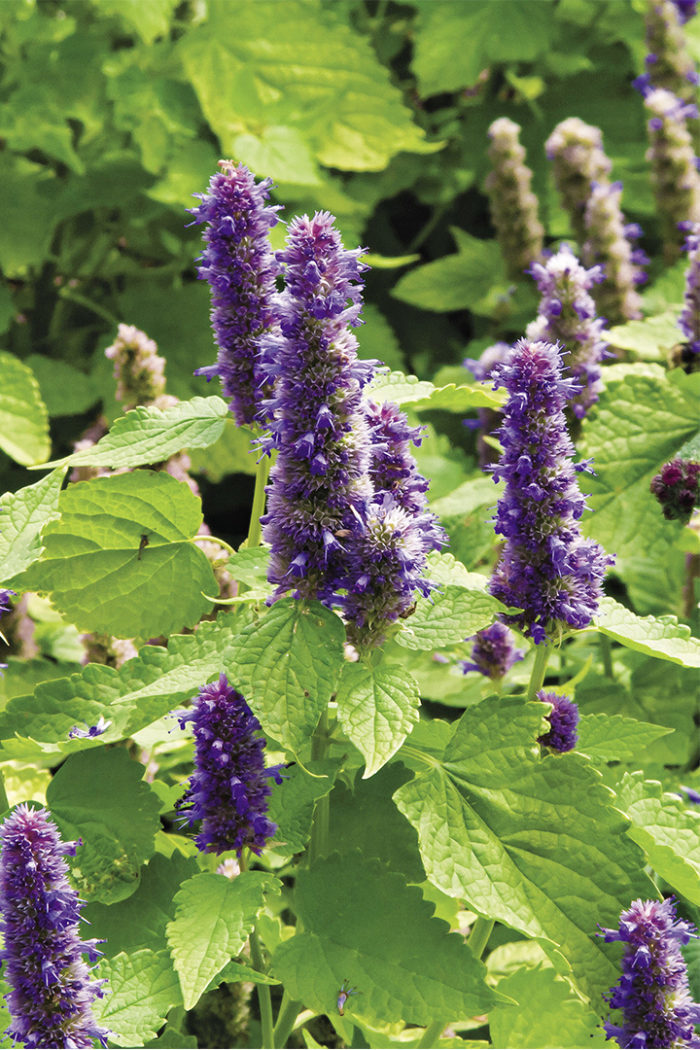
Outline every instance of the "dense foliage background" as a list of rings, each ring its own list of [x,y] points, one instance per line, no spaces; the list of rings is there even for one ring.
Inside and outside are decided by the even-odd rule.
[[[1,3],[0,386],[0,582],[29,597],[7,626],[7,668],[0,682],[0,767],[9,806],[29,799],[48,804],[64,836],[85,840],[72,870],[95,935],[106,939],[102,969],[112,989],[99,1008],[116,1046],[258,1046],[261,1027],[240,979],[255,979],[248,960],[236,963],[255,918],[277,982],[310,1011],[295,1045],[416,1046],[422,1033],[409,1026],[460,1021],[440,1046],[598,1046],[619,952],[594,937],[637,897],[672,888],[688,918],[700,918],[700,821],[679,786],[700,789],[698,608],[687,556],[700,554],[700,535],[685,523],[664,521],[649,481],[682,447],[699,458],[700,376],[670,367],[687,263],[665,259],[649,176],[644,105],[630,81],[645,68],[643,0],[37,0]],[[123,534],[139,542],[146,518],[134,516],[141,474],[125,473],[87,502],[72,483],[59,496],[73,444],[102,416],[106,427],[122,415],[106,350],[121,322],[147,331],[166,360],[167,391],[182,402],[150,448],[139,445],[139,428],[116,425],[115,448],[88,465],[132,469],[188,447],[207,525],[236,549],[246,537],[256,469],[247,428],[237,428],[221,404],[190,401],[219,393],[192,372],[214,360],[207,285],[196,277],[201,232],[186,225],[193,194],[203,192],[221,156],[273,180],[283,217],[324,208],[336,215],[346,245],[370,252],[360,356],[381,359],[393,372],[376,387],[427,428],[416,455],[452,544],[430,567],[444,591],[433,606],[423,599],[383,659],[416,679],[381,724],[349,714],[323,760],[309,743],[321,709],[340,690],[342,623],[320,607],[308,623],[285,603],[266,609],[265,557],[236,555],[229,569],[250,597],[190,631],[212,608],[213,572],[191,542],[202,521],[195,496],[163,473],[149,477],[150,523],[168,518],[164,572],[152,574],[145,557],[124,566],[115,559]],[[487,128],[500,115],[519,123],[549,245],[573,236],[553,183],[543,144],[559,121],[574,115],[601,128],[628,220],[640,223],[650,263],[643,319],[614,327],[609,337],[621,360],[607,364],[600,402],[576,433],[578,450],[595,461],[584,531],[616,555],[601,629],[571,638],[551,657],[547,681],[574,696],[583,716],[579,751],[541,774],[532,752],[543,709],[520,703],[533,655],[513,668],[501,701],[482,705],[492,683],[458,666],[471,652],[466,638],[494,620],[498,606],[470,574],[489,575],[498,551],[490,518],[495,486],[478,465],[476,437],[462,420],[502,399],[477,386],[461,363],[498,340],[514,341],[538,311],[534,281],[507,277],[485,196]],[[266,875],[237,890],[179,829],[172,810],[192,763],[192,740],[168,715],[224,669],[244,685],[279,762],[300,760],[271,800],[280,835],[265,856]],[[463,710],[448,788],[475,812],[449,834],[466,852],[475,835],[487,842],[478,864],[456,863],[442,840],[447,773],[437,765]],[[84,632],[157,642],[120,667],[85,664]],[[329,853],[295,879],[317,801],[332,790]],[[488,984],[463,961],[463,934],[479,913],[498,919],[485,956]],[[111,725],[101,737],[67,739],[72,725],[95,725],[101,715]],[[700,16],[684,27],[689,50],[700,61]],[[345,978],[359,989],[341,1017],[334,1005]],[[700,951],[687,948],[694,997],[700,997]],[[80,556],[96,544],[104,556],[87,577]],[[409,974],[396,964],[415,944],[422,955]],[[54,469],[39,479],[27,471],[50,460]],[[449,977],[462,966],[468,975],[460,992]],[[371,680],[342,687],[369,696]],[[293,935],[293,906],[305,932]]]

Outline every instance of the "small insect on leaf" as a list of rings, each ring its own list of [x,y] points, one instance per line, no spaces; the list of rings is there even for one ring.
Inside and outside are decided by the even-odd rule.
[[[143,551],[149,542],[149,538],[147,534],[142,534],[140,538],[140,542],[138,550],[137,558],[140,562],[142,555]]]
[[[357,989],[349,985],[349,981],[346,978],[342,983],[337,996],[337,1008],[340,1016],[344,1016],[344,1007],[347,1001],[350,996],[358,994]]]

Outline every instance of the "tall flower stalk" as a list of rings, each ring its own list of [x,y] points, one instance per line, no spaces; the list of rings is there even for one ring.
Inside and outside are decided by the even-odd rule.
[[[579,521],[586,505],[575,478],[578,468],[573,465],[574,447],[567,430],[564,408],[577,389],[576,380],[563,377],[559,349],[548,342],[520,340],[507,361],[493,370],[494,385],[506,388],[509,397],[504,409],[504,421],[499,431],[503,454],[493,473],[494,479],[505,481],[505,492],[496,507],[495,530],[507,540],[492,578],[491,592],[506,604],[523,610],[519,613],[504,615],[505,622],[514,623],[538,645],[564,629],[588,627],[598,608],[605,569],[613,561],[596,542],[581,536]]]
[[[694,3],[686,0],[648,0],[645,15],[645,35],[648,52],[645,62],[646,72],[634,82],[644,93],[655,88],[667,90],[686,103],[695,102],[697,94],[698,75],[687,45],[683,25],[694,12]]]
[[[666,258],[672,262],[680,253],[683,237],[681,224],[700,222],[700,175],[696,167],[694,151],[687,121],[698,117],[696,108],[683,102],[669,91],[659,88],[646,94],[645,105],[650,115],[647,124],[650,145],[646,155],[652,169],[652,182],[658,213],[660,217]]]
[[[83,955],[94,961],[100,954],[94,940],[82,940],[78,931],[82,904],[67,878],[68,872],[65,855],[75,855],[76,843],[64,843],[47,810],[30,808],[24,804],[17,807],[0,828],[0,906],[4,944],[1,955],[5,977],[12,989],[6,997],[12,1021],[6,1033],[26,1047],[85,1048],[94,1046],[96,1040],[105,1048],[109,1033],[96,1023],[92,1011],[93,999],[102,996],[101,981],[92,979]]]
[[[508,118],[502,117],[493,122],[488,131],[490,142],[488,153],[493,167],[486,180],[486,189],[489,195],[491,213],[508,274],[511,279],[519,279],[530,264],[541,256],[543,244],[544,230],[538,216],[538,201],[531,189],[532,172],[525,163],[525,151],[519,141],[520,126]]]

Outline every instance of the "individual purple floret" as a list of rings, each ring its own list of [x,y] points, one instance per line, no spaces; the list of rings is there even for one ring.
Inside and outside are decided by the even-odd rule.
[[[694,509],[700,502],[700,463],[677,458],[664,465],[659,473],[651,480],[650,491],[659,499],[665,519],[688,521]]]
[[[258,855],[277,829],[267,816],[268,800],[271,791],[269,777],[281,784],[281,766],[264,767],[265,739],[257,735],[262,728],[242,695],[230,686],[223,673],[217,682],[203,687],[195,698],[192,710],[178,713],[181,728],[191,721],[195,739],[195,770],[190,779],[186,793],[177,805],[190,826],[201,820],[201,829],[194,840],[201,851],[219,853],[235,849],[240,857],[246,847]]]
[[[695,805],[700,805],[700,792],[699,792],[693,788],[684,785],[680,785],[683,792],[684,791],[688,801]]]
[[[502,623],[496,622],[491,626],[478,632],[473,637],[471,661],[461,661],[462,672],[476,671],[493,680],[497,681],[504,677],[513,665],[524,658],[524,651],[515,647],[515,637],[512,631]]]
[[[277,256],[284,267],[286,287],[276,302],[281,328],[265,340],[265,366],[269,380],[275,382],[275,396],[264,404],[270,420],[271,437],[266,447],[279,450],[268,488],[268,510],[262,518],[264,539],[272,546],[268,579],[276,585],[276,597],[290,591],[295,597],[329,600],[335,592],[339,570],[334,561],[342,552],[341,536],[358,525],[365,505],[371,499],[369,427],[362,404],[362,389],[374,374],[374,364],[357,358],[357,341],[349,327],[360,324],[362,273],[367,267],[360,261],[361,249],[345,250],[330,213],[319,212],[312,216],[297,217],[289,225],[287,245]]]
[[[646,72],[635,81],[635,86],[644,94],[656,88],[667,90],[685,102],[694,102],[697,90],[698,77],[693,60],[688,49],[683,25],[694,12],[695,0],[648,0],[645,15],[645,36],[648,53],[645,60]]]
[[[611,324],[642,317],[641,300],[636,288],[647,280],[643,267],[650,261],[642,249],[633,247],[632,242],[642,233],[639,225],[626,223],[621,207],[622,183],[618,181],[612,183],[593,181],[583,217],[587,238],[582,247],[582,256],[587,266],[603,265],[605,278],[593,292],[598,310]]]
[[[651,115],[647,123],[650,146],[646,154],[652,169],[652,182],[658,213],[661,220],[666,260],[671,261],[679,255],[683,237],[680,224],[700,222],[700,175],[696,167],[694,150],[687,124],[688,119],[698,117],[695,106],[686,104],[665,89],[659,88],[648,93],[644,103]]]
[[[578,738],[577,728],[579,719],[579,713],[577,705],[567,697],[548,690],[539,690],[536,695],[538,700],[544,703],[552,705],[552,710],[546,717],[551,727],[548,732],[538,737],[538,742],[558,752],[566,752],[575,748]]]
[[[486,180],[485,186],[490,200],[490,210],[508,275],[513,280],[519,279],[530,264],[541,256],[543,244],[544,230],[538,216],[538,199],[531,189],[532,172],[525,164],[525,151],[519,141],[520,126],[508,118],[502,117],[492,123],[488,130],[488,136],[491,142],[488,152],[493,168]]]
[[[138,405],[152,403],[165,392],[164,358],[158,355],[156,343],[142,331],[134,326],[119,323],[117,336],[114,343],[105,350],[105,356],[114,362],[114,377],[117,382],[116,398],[127,409]]]
[[[207,223],[204,235],[206,246],[199,260],[198,277],[209,282],[211,293],[211,322],[219,349],[216,365],[200,369],[194,374],[219,377],[237,424],[253,423],[258,416],[263,378],[260,366],[260,340],[273,326],[276,320],[273,302],[276,291],[275,281],[279,268],[269,243],[269,231],[277,222],[278,207],[266,204],[273,181],[265,179],[256,184],[254,177],[246,167],[229,161],[219,161],[221,171],[211,178],[208,193],[199,195],[202,203],[191,211],[196,223]]]
[[[621,978],[612,988],[608,1001],[612,1009],[622,1011],[621,1024],[605,1021],[606,1038],[615,1040],[620,1048],[645,1048],[700,1047],[700,1040],[695,1032],[695,1025],[700,1023],[700,1005],[692,1001],[689,989],[686,963],[680,950],[697,933],[692,924],[677,918],[674,900],[670,898],[665,900],[634,900],[628,910],[622,912],[618,929],[600,928],[606,942],[620,942],[625,945]]]
[[[81,738],[90,739],[95,738],[101,735],[113,724],[111,720],[105,720],[104,716],[100,715],[98,720],[95,725],[88,726],[84,729],[76,725],[69,730],[68,739],[76,739]]]
[[[598,399],[601,388],[601,362],[606,355],[608,345],[604,320],[596,317],[596,307],[589,291],[604,278],[601,267],[584,268],[568,246],[564,245],[543,264],[534,263],[530,271],[536,282],[541,295],[538,317],[525,329],[528,339],[560,344],[564,361],[577,381],[579,389],[572,398],[571,408],[577,418],[583,418]]]
[[[688,231],[684,246],[688,254],[689,265],[686,272],[685,283],[684,303],[678,323],[687,341],[689,351],[693,354],[700,355],[700,224],[693,224]]]
[[[613,164],[604,152],[601,132],[599,128],[588,124],[575,116],[558,123],[544,145],[547,155],[552,162],[555,183],[565,209],[569,215],[576,238],[580,245],[584,243],[588,236],[585,222],[585,212],[592,183],[606,184]]]
[[[506,363],[496,367],[493,378],[496,385],[505,387],[509,395],[499,433],[503,454],[492,475],[506,483],[505,493],[498,502],[494,529],[507,540],[491,581],[491,593],[508,605],[524,610],[519,614],[503,615],[504,622],[516,624],[538,644],[564,625],[579,629],[587,627],[597,611],[606,567],[613,561],[596,542],[582,537],[578,523],[586,504],[576,481],[577,468],[573,464],[574,447],[567,430],[564,408],[577,389],[576,380],[563,377],[559,348],[547,342],[519,340]]]
[[[102,981],[92,980],[83,953],[93,961],[100,955],[95,940],[80,940],[79,925],[82,904],[67,878],[68,868],[64,856],[75,854],[76,843],[63,843],[47,809],[31,809],[24,803],[17,807],[0,828],[2,847],[0,858],[0,906],[4,947],[0,954],[3,964],[3,973],[11,989],[6,999],[12,1020],[6,1034],[28,1048],[92,1048],[96,1039],[105,1048],[109,1032],[96,1024],[92,1012],[92,1003],[96,997],[102,997]]]

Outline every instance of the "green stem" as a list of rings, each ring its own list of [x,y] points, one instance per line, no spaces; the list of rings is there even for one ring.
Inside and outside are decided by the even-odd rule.
[[[467,942],[475,957],[480,959],[485,949],[495,924],[495,920],[478,917],[473,926]]]
[[[293,1030],[298,1015],[302,1005],[299,1001],[293,1000],[287,991],[285,991],[281,1002],[276,1025],[274,1031],[274,1045],[281,1048],[285,1046],[290,1035]]]
[[[536,693],[541,689],[544,682],[545,674],[550,651],[550,645],[546,642],[536,646],[535,651],[535,660],[534,662],[527,694],[530,700],[536,699]]]
[[[605,676],[614,680],[614,672],[612,658],[612,654],[610,638],[606,635],[602,633],[599,635],[601,652]]]
[[[317,801],[315,807],[309,852],[309,859],[311,864],[328,852],[330,813],[330,799],[328,794]],[[329,738],[329,731],[328,708],[323,713],[313,736],[311,754],[312,760],[323,759],[327,753]]]
[[[418,1048],[432,1048],[436,1046],[445,1026],[444,1021],[437,1021],[426,1027],[420,1040],[417,1045]]]
[[[260,1012],[262,1032],[262,1050],[274,1050],[275,1045],[274,1038],[274,1029],[271,996],[269,984],[256,984]],[[249,936],[251,955],[251,960],[255,969],[262,973],[266,973],[267,969],[264,960],[261,944],[254,927]],[[240,858],[240,869],[243,873],[248,867],[248,859],[243,852]]]
[[[192,542],[202,541],[206,541],[214,543],[233,554],[237,553],[236,552],[235,548],[221,539],[210,534],[202,534],[194,537]]]
[[[262,538],[262,530],[260,519],[263,513],[265,504],[265,491],[270,469],[270,459],[269,455],[263,455],[257,465],[255,487],[246,547],[250,548],[259,546]]]

